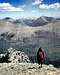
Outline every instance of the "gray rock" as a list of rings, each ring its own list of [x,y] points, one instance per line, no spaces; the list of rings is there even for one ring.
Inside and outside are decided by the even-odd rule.
[[[19,64],[15,63],[5,63],[1,64],[0,62],[0,75],[60,75],[60,69],[56,68],[56,69],[55,71],[54,68],[56,67],[54,67],[50,65],[52,67],[53,67],[53,70],[50,70],[50,68],[48,69],[45,68],[47,67],[48,68],[49,65],[43,65],[43,67],[41,68],[37,68],[40,66],[38,64],[34,63],[35,64],[29,63],[17,63]]]
[[[7,59],[13,63],[17,63],[26,62],[30,62],[29,58],[24,52],[18,51],[12,48],[9,48],[8,51],[9,55],[9,59]]]
[[[5,57],[5,54],[0,54],[0,58]]]

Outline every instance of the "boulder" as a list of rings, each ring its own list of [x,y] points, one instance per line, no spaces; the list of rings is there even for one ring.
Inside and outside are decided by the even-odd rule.
[[[27,62],[27,63],[30,62],[29,57],[23,52],[15,50],[17,49],[9,48],[8,51],[9,59],[7,60],[13,63],[16,63]]]

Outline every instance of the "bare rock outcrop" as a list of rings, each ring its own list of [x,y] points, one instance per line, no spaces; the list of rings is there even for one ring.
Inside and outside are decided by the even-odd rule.
[[[17,49],[10,48],[8,49],[6,54],[0,54],[0,63],[8,62],[13,63],[21,63],[21,62],[25,63],[26,61],[26,63],[30,62],[29,57],[23,52],[15,50]]]
[[[9,55],[9,59],[7,59],[13,63],[16,63],[27,62],[27,63],[30,62],[29,57],[23,52],[15,50],[17,49],[9,48],[8,51]]]

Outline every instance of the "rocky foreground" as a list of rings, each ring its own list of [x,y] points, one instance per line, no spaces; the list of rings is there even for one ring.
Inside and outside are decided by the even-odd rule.
[[[36,63],[31,63],[28,56],[23,52],[19,51],[15,50],[17,49],[10,48],[8,49],[6,54],[0,54],[0,75],[60,75],[60,69],[58,68],[56,68],[52,65],[43,65],[43,67],[41,68],[38,67],[40,66]],[[8,58],[7,59],[7,57],[8,57]],[[5,64],[5,62],[6,62],[6,63]]]
[[[60,75],[60,69],[55,68],[53,65],[43,65],[43,67],[41,68],[38,67],[40,66],[36,63],[3,63],[1,64],[0,62],[0,75]]]

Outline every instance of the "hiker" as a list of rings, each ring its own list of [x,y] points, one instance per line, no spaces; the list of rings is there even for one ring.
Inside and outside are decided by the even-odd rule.
[[[39,48],[37,54],[37,59],[39,66],[41,63],[41,69],[42,67],[43,60],[45,56],[45,52],[41,49],[43,48]],[[40,69],[40,66],[39,67]]]

